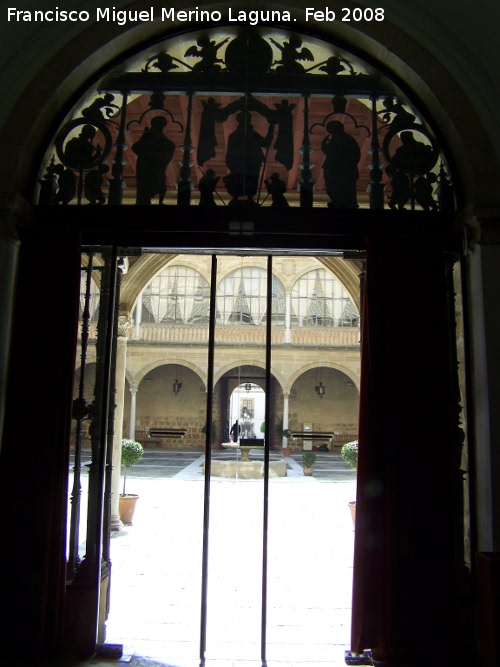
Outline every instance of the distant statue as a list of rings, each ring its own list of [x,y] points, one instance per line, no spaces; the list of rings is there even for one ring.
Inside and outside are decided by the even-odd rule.
[[[64,161],[67,166],[78,171],[90,168],[93,163],[102,153],[102,148],[99,144],[94,145],[93,141],[96,134],[96,129],[93,125],[87,124],[83,126],[78,137],[74,137],[66,143],[64,151]]]
[[[281,52],[281,60],[277,61],[278,66],[275,70],[285,73],[301,73],[305,72],[305,68],[299,61],[306,61],[313,62],[314,58],[312,52],[307,48],[302,46],[302,40],[297,36],[291,36],[289,40],[284,42],[282,46],[272,38],[270,40]]]
[[[226,164],[230,173],[223,179],[228,192],[233,198],[234,206],[239,196],[246,196],[250,205],[259,189],[259,176],[262,166],[266,162],[266,157],[261,148],[268,148],[273,140],[274,125],[270,124],[266,136],[260,135],[252,126],[250,113],[240,112],[237,116],[238,127],[229,136],[227,145]]]
[[[98,168],[87,172],[84,185],[84,194],[91,205],[103,205],[107,201],[102,188],[104,181],[104,176],[109,170],[109,166],[105,164],[101,164]]]
[[[167,189],[166,170],[173,156],[176,146],[163,132],[168,122],[164,116],[155,116],[151,121],[151,127],[145,129],[141,138],[132,145],[132,150],[137,156],[136,174],[137,186],[136,205],[149,205],[153,197],[158,196],[159,204],[163,204]]]
[[[63,164],[58,164],[53,167],[53,172],[58,176],[57,183],[57,190],[54,197],[54,204],[68,205],[76,195],[77,180],[75,174],[70,169],[66,169]]]
[[[221,71],[221,66],[217,63],[223,63],[224,61],[218,57],[218,50],[230,40],[227,38],[218,43],[211,41],[207,35],[201,35],[197,41],[197,46],[192,46],[188,48],[184,55],[186,57],[198,57],[202,59],[192,67],[193,72],[198,72],[207,73]]]
[[[324,138],[321,145],[321,149],[325,155],[323,166],[325,185],[330,201],[329,206],[335,208],[358,208],[357,199],[356,184],[359,177],[358,164],[361,156],[361,152],[356,140],[345,132],[344,125],[339,121],[330,121],[325,128],[330,135]]]
[[[202,177],[199,181],[200,198],[199,203],[200,206],[215,206],[217,205],[214,199],[214,193],[216,189],[219,178],[215,173],[213,169],[207,169],[206,173]]]
[[[265,180],[266,185],[268,193],[272,199],[272,207],[285,207],[290,206],[284,195],[286,191],[286,185],[284,181],[279,178],[279,174],[275,172],[271,174],[271,175],[269,180]]]

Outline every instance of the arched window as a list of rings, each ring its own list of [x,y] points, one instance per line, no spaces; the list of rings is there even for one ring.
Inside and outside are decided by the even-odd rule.
[[[198,271],[186,266],[176,265],[167,267],[155,276],[143,292],[143,321],[159,323],[182,324],[202,324],[208,322],[209,318],[210,296],[210,288],[206,279]]]
[[[359,323],[359,314],[352,300],[341,283],[330,273],[323,269],[316,269],[307,273],[296,282],[292,290],[291,303],[292,323],[301,326],[348,327],[356,327]]]
[[[267,297],[267,273],[264,269],[256,267],[243,267],[232,272],[220,282],[217,292],[217,315],[221,324],[242,324],[261,325],[266,323]],[[277,277],[272,276],[272,319],[277,324],[284,325],[285,319],[285,291],[284,287]]]

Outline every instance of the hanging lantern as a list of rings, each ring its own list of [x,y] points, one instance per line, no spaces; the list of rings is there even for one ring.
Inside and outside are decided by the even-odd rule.
[[[318,385],[316,385],[315,390],[321,399],[325,393],[325,388],[322,382],[320,381]]]

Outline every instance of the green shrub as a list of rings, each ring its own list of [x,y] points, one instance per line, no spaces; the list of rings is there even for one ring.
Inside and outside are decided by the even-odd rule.
[[[353,469],[357,469],[358,453],[358,440],[344,443],[341,449],[341,456],[346,463]]]
[[[122,464],[125,467],[123,485],[123,491],[122,495],[126,495],[125,489],[127,470],[129,468],[139,461],[144,452],[143,446],[139,442],[129,439],[122,439]]]
[[[130,467],[136,463],[142,456],[144,452],[143,446],[139,442],[129,439],[122,439],[122,464],[126,467]]]
[[[317,459],[317,455],[316,452],[312,451],[305,451],[302,455],[302,459],[303,467],[312,467],[314,463],[315,463]]]

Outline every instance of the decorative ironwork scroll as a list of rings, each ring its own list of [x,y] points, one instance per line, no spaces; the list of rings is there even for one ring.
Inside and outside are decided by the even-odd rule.
[[[46,155],[38,182],[38,203],[47,205],[158,204],[180,205],[275,206],[392,209],[447,211],[454,210],[453,186],[444,156],[429,125],[410,106],[394,83],[332,44],[309,37],[278,30],[240,32],[220,27],[200,33],[167,40],[145,56],[138,55],[129,67],[112,72],[100,80],[95,97],[62,126]]]

